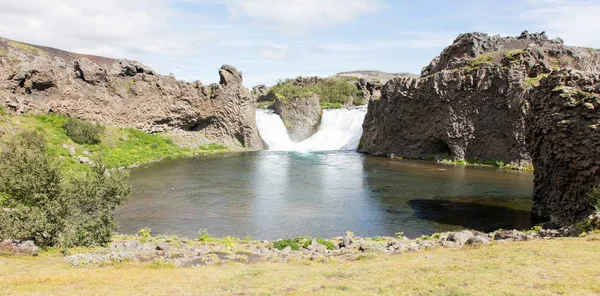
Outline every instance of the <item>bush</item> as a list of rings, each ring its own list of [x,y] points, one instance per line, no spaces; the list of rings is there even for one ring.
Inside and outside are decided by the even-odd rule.
[[[282,250],[289,246],[293,250],[298,250],[300,249],[300,245],[295,240],[291,239],[287,239],[283,240],[279,240],[274,242],[273,244],[276,249],[281,250]]]
[[[64,247],[101,245],[109,242],[117,226],[113,212],[116,207],[124,202],[129,193],[129,187],[126,182],[124,173],[117,171],[108,172],[100,160],[96,161],[96,166],[76,174],[65,174],[60,171],[58,162],[47,151],[46,140],[42,134],[35,132],[24,132],[8,143],[7,148],[0,155],[0,239],[34,240],[38,245]]]
[[[79,144],[96,144],[100,143],[100,137],[105,128],[101,125],[92,123],[72,118],[70,118],[63,126],[66,133],[73,141]]]

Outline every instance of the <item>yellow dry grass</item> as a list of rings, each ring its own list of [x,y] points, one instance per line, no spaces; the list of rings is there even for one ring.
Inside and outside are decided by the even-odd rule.
[[[302,262],[279,264],[236,265],[210,266],[188,269],[146,266],[132,263],[123,263],[110,266],[77,268],[67,265],[58,254],[43,254],[38,257],[0,255],[0,289],[3,295],[75,295],[79,294],[98,295],[243,295],[338,295],[342,294],[365,295],[375,294],[392,295],[499,295],[600,295],[600,237],[570,238],[501,244],[469,249],[456,250],[444,249],[397,255],[379,255],[374,258],[350,262],[310,263]]]

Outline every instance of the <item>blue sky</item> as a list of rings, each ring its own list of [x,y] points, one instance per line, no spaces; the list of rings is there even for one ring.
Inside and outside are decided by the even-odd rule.
[[[0,36],[32,43],[51,46],[77,52],[139,60],[163,74],[173,73],[180,79],[201,81],[206,84],[218,81],[217,69],[223,64],[232,64],[244,73],[244,85],[273,84],[280,78],[311,75],[326,76],[348,70],[374,70],[417,73],[460,33],[477,31],[491,34],[518,35],[524,30],[535,31],[546,31],[551,38],[562,36],[566,44],[600,48],[600,17],[600,1],[580,0],[477,1],[323,0],[116,0],[95,1],[81,0],[34,0],[24,1],[0,0]]]

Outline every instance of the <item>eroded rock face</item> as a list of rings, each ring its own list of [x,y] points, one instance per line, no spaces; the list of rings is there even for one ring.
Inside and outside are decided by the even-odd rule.
[[[362,78],[360,78],[356,83],[357,88],[362,91],[364,100],[368,103],[369,102],[373,100],[378,100],[381,96],[381,92],[383,85],[383,84],[378,81],[369,80]]]
[[[257,102],[268,101],[269,101],[268,96],[267,98],[268,88],[263,84],[259,85],[257,85],[253,87],[251,92],[252,96]]]
[[[225,64],[219,71],[221,83],[207,86],[198,81],[191,83],[177,80],[171,76],[162,76],[141,63],[127,60],[119,60],[76,54],[50,48],[28,45],[0,38],[0,104],[7,106],[9,111],[17,113],[40,112],[50,112],[111,125],[136,128],[149,132],[159,132],[175,130],[202,132],[209,140],[232,147],[242,147],[253,149],[263,149],[255,121],[255,102],[246,88],[242,86],[242,74],[233,67]]]
[[[565,67],[596,71],[600,69],[599,53],[592,49],[565,46],[560,39],[549,40],[544,33],[532,34],[525,32],[520,37],[503,37],[477,33],[462,34],[424,69],[421,78],[394,78],[383,87],[381,99],[370,102],[363,127],[364,131],[359,150],[376,155],[397,155],[409,158],[424,159],[439,159],[443,158],[462,159],[499,160],[519,165],[528,165],[531,160],[525,144],[525,119],[529,106],[523,95],[554,69]]]
[[[581,221],[594,211],[588,194],[592,188],[600,184],[600,94],[600,72],[584,72],[563,70],[552,74],[541,81],[541,85],[530,92],[526,97],[532,106],[527,118],[527,139],[535,170],[533,202],[533,212],[541,216],[550,218],[561,226]]]
[[[274,111],[274,112],[280,115],[287,129],[291,139],[294,141],[299,142],[310,137],[318,130],[323,112],[320,104],[318,95],[315,94],[309,97],[302,97],[294,99],[284,100],[277,97],[271,107]]]

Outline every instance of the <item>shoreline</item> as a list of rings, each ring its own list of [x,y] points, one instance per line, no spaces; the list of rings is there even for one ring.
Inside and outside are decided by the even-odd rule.
[[[31,249],[32,242],[5,241],[0,244],[0,250],[9,251],[13,253],[34,255],[54,254],[59,251],[64,255],[64,259],[71,267],[92,266],[103,266],[126,262],[138,264],[159,264],[182,268],[235,263],[246,264],[302,262],[346,262],[372,258],[378,255],[389,255],[418,252],[436,249],[459,249],[526,241],[544,240],[569,237],[595,236],[594,232],[582,232],[576,227],[566,227],[554,230],[535,227],[529,231],[507,230],[499,230],[488,233],[468,230],[440,233],[409,240],[400,233],[398,237],[377,237],[369,238],[355,237],[350,231],[344,236],[327,239],[300,237],[293,239],[263,240],[241,239],[229,236],[220,239],[210,237],[207,232],[200,232],[198,238],[192,239],[166,235],[150,236],[150,229],[143,229],[136,235],[115,235],[110,243],[104,247],[81,248],[77,247],[68,249],[48,248],[41,250],[36,247]]]

